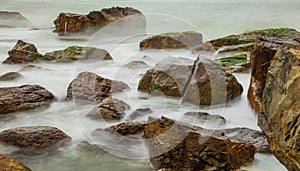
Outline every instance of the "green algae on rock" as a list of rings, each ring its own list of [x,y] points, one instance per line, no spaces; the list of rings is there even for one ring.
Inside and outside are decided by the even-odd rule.
[[[221,58],[219,59],[214,60],[219,63],[224,67],[227,67],[232,66],[238,64],[242,64],[247,63],[250,61],[248,60],[247,59],[247,54],[237,54],[239,55],[235,55],[228,57]]]

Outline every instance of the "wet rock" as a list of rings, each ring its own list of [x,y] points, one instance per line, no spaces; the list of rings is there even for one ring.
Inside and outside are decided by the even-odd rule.
[[[108,97],[101,102],[91,111],[87,114],[87,118],[88,117],[95,120],[101,120],[112,121],[119,120],[123,118],[125,114],[125,111],[130,109],[130,106],[124,102],[120,100],[114,98]]]
[[[197,32],[191,31],[187,31],[189,32],[177,32],[167,33],[150,37],[140,42],[140,48],[141,50],[150,49],[172,49],[189,48],[202,43],[202,34]]]
[[[131,27],[135,28],[145,28],[146,24],[145,18],[141,12],[133,8],[129,7],[121,8],[123,7],[113,7],[111,8],[105,8],[100,11],[92,11],[87,15],[83,15],[67,13],[60,13],[56,20],[54,22],[56,30],[54,30],[61,35],[79,33],[93,33],[99,30],[105,26],[114,22],[118,22],[118,21],[122,24],[135,24]]]
[[[121,91],[127,90],[129,89],[128,85],[120,81],[117,81],[104,78],[94,73],[88,72],[83,72],[79,74],[78,74],[76,78],[69,84],[67,92],[67,100],[72,100],[77,103],[83,103],[87,104],[94,103],[98,103],[102,101],[104,99],[111,96],[114,93],[123,92]]]
[[[0,11],[0,27],[31,27],[32,25],[32,24],[28,19],[18,12]]]
[[[6,171],[31,171],[31,169],[30,169],[21,163],[13,159],[6,157],[2,155],[0,155],[0,166],[1,170]]]
[[[55,100],[55,98],[52,93],[47,90],[44,88],[38,85],[21,85],[23,86],[13,87],[0,88],[0,114],[4,114],[17,111],[21,111],[26,110],[48,105]]]
[[[218,125],[222,125],[226,124],[226,119],[223,117],[219,115],[210,115],[209,113],[201,112],[188,112],[183,115],[185,116],[191,117],[197,119],[197,121],[206,122],[211,122]]]
[[[278,50],[271,62],[267,73],[267,77],[263,94],[262,99],[263,113],[260,113],[258,125],[267,136],[272,151],[279,161],[286,166],[289,171],[296,171],[300,170],[300,111],[299,113],[300,105],[300,66],[300,44],[283,44]]]
[[[112,60],[112,58],[108,52],[106,50],[100,49],[93,47],[87,47],[75,46],[71,46],[63,50],[59,50],[51,52],[46,53],[43,57],[44,60],[56,62],[70,62],[78,60],[91,60],[89,59],[98,60]]]
[[[17,72],[9,72],[0,76],[0,81],[12,81],[17,80],[23,78],[23,75]]]
[[[154,111],[149,108],[140,108],[142,109],[137,109],[132,112],[129,116],[128,119],[131,120],[135,120],[136,118],[145,116],[150,114],[153,113],[153,112]]]
[[[146,123],[142,122],[124,122],[113,126],[111,126],[105,129],[105,131],[112,132],[110,133],[115,133],[119,134],[123,136],[131,135],[135,135],[140,134],[144,132],[144,129],[146,125]]]
[[[18,40],[18,42],[16,44],[13,48],[13,49],[8,52],[9,56],[5,61],[2,62],[5,64],[18,64],[27,63],[31,62],[36,61],[42,58],[42,55],[38,52],[36,47],[33,44],[25,42],[21,40]]]
[[[36,70],[40,70],[44,68],[37,66],[29,64],[27,65],[26,65],[19,70],[19,72],[27,71]]]
[[[227,57],[224,57],[214,60],[219,63],[223,66],[226,71],[233,72],[246,72],[250,70],[250,62],[247,58],[247,54],[239,54],[235,55]]]
[[[0,133],[0,142],[5,144],[14,146],[20,148],[19,153],[20,153],[28,155],[37,155],[45,153],[53,153],[59,148],[66,145],[71,141],[71,137],[70,137],[60,130],[54,127],[44,126],[28,126],[26,127],[21,127],[9,129],[4,131]]]
[[[177,170],[230,170],[237,169],[241,166],[251,163],[254,159],[255,147],[251,144],[233,141],[226,138],[216,137],[212,135],[208,135],[199,131],[194,130],[189,126],[174,121],[163,117],[160,119],[152,120],[146,125],[144,135],[151,163],[154,169],[158,170],[163,168],[167,168]]]
[[[107,154],[107,152],[103,150],[100,146],[96,144],[92,144],[86,141],[84,141],[80,142],[76,147],[76,151],[81,155],[79,156],[102,156]]]
[[[149,68],[150,66],[143,61],[132,61],[127,64],[123,66],[126,67],[130,69],[136,69],[145,68]]]

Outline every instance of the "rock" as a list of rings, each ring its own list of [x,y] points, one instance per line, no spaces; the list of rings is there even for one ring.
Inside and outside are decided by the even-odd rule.
[[[43,57],[44,60],[56,62],[70,62],[78,60],[87,60],[91,59],[98,60],[112,60],[112,58],[108,52],[106,50],[100,49],[93,47],[87,47],[75,46],[71,46],[63,50],[60,50],[46,53]]]
[[[144,132],[144,129],[146,125],[146,123],[140,122],[122,122],[122,123],[112,126],[109,127],[104,130],[112,133],[116,133],[119,134],[123,136],[132,135],[140,134],[140,133]]]
[[[48,105],[55,100],[55,98],[52,93],[47,90],[44,88],[38,85],[21,85],[23,86],[13,87],[0,88],[0,114],[4,114],[17,111],[21,111],[35,108]]]
[[[110,8],[105,8],[100,11],[92,11],[87,15],[83,15],[67,13],[60,13],[56,20],[54,22],[56,30],[55,31],[62,35],[78,33],[93,33],[99,30],[105,26],[111,23],[120,21],[120,23],[129,23],[128,25],[134,28],[141,28],[145,29],[146,25],[145,18],[141,12],[133,8],[129,7],[121,8],[123,7],[114,7]],[[129,24],[133,24],[131,23],[135,24],[133,26]]]
[[[226,71],[235,72],[246,72],[250,70],[250,62],[247,58],[247,54],[237,54],[232,56],[219,58],[215,60],[215,61],[219,63],[223,66]]]
[[[270,62],[273,58],[275,54],[280,46],[286,43],[298,43],[296,42],[283,40],[281,39],[270,38],[266,39],[267,38],[263,38],[258,41],[250,55],[251,71],[251,78],[247,96],[250,104],[254,111],[258,113],[262,111],[262,94],[265,87],[265,85],[267,74],[268,69],[270,65]]]
[[[7,114],[3,115],[0,115],[0,123],[3,122],[7,122],[11,120],[16,119],[16,116]]]
[[[0,81],[12,81],[20,79],[24,77],[23,75],[17,72],[9,72],[5,74],[0,76]]]
[[[168,97],[174,97],[181,98],[185,101],[197,105],[203,106],[221,104],[225,103],[230,100],[242,94],[243,89],[234,76],[230,73],[226,73],[224,69],[218,64],[210,60],[206,59],[197,59],[194,63],[194,65],[185,65],[178,59],[174,63],[171,59],[167,59],[157,64],[154,68],[147,71],[143,76],[139,82],[138,89],[140,91],[148,93],[152,95],[164,95]]]
[[[285,165],[288,170],[292,171],[296,171],[300,170],[300,111],[299,113],[300,105],[300,99],[299,101],[300,93],[300,44],[285,44],[280,47],[270,63],[270,67],[268,69],[267,76],[262,98],[263,113],[260,114],[258,124],[262,130],[267,136],[271,149],[273,153],[281,163]]]
[[[132,61],[127,64],[123,66],[126,67],[130,69],[136,69],[145,68],[149,68],[150,66],[143,61]]]
[[[0,11],[0,27],[32,27],[33,24],[25,17],[21,14],[18,12]]]
[[[142,109],[137,109],[132,112],[129,116],[128,119],[130,120],[134,120],[139,117],[146,116],[154,112],[149,108],[140,108]]]
[[[120,100],[114,98],[108,97],[102,101],[91,111],[87,114],[87,118],[88,117],[95,120],[101,120],[105,119],[105,121],[112,121],[119,120],[123,118],[125,114],[125,111],[130,109],[130,106],[124,102]]]
[[[226,119],[223,117],[219,115],[210,115],[209,113],[201,112],[186,112],[188,113],[184,113],[184,116],[192,117],[198,121],[205,122],[211,122],[218,125],[222,125],[226,124]]]
[[[36,47],[33,44],[25,42],[21,40],[18,40],[18,42],[16,44],[13,48],[13,49],[8,52],[9,56],[5,61],[2,62],[5,64],[18,64],[27,63],[31,62],[36,61],[42,58],[42,55],[38,52]]]
[[[107,152],[103,150],[100,146],[101,145],[93,144],[92,144],[86,141],[84,141],[80,142],[76,147],[76,151],[81,155],[79,156],[102,156],[107,154]]]
[[[202,43],[202,34],[197,32],[191,31],[187,31],[189,32],[177,32],[167,33],[150,37],[140,42],[140,48],[141,50],[150,49],[172,49],[189,48]]]
[[[107,79],[97,75],[97,74],[89,72],[83,72],[79,74],[78,74],[76,78],[69,84],[67,92],[67,100],[72,100],[77,103],[83,103],[87,104],[94,103],[98,103],[102,101],[104,99],[111,96],[113,93],[117,93],[129,89],[128,85],[120,81],[118,81]]]
[[[9,129],[4,131],[0,133],[0,142],[5,144],[14,146],[20,148],[19,152],[23,154],[30,155],[37,155],[42,154],[47,152],[52,153],[58,149],[59,148],[66,145],[71,141],[71,137],[70,137],[60,130],[54,127],[44,126],[28,126],[26,127],[21,127]]]
[[[166,168],[177,170],[230,170],[237,169],[241,166],[253,162],[254,158],[255,148],[253,145],[246,143],[232,141],[228,139],[205,134],[199,130],[194,130],[188,126],[174,121],[167,118],[161,117],[163,118],[150,121],[145,128],[144,136],[150,159],[150,161],[155,170]]]
[[[40,70],[44,68],[37,66],[29,64],[27,65],[26,65],[19,70],[19,72],[29,71],[34,70]]]
[[[0,155],[0,166],[1,170],[6,171],[31,171],[31,169],[30,169],[21,163],[13,159],[6,157],[2,155]]]

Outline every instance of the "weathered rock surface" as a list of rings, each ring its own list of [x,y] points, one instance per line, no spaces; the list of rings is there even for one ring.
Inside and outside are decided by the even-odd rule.
[[[81,33],[93,33],[97,31],[105,26],[109,24],[117,21],[117,22],[121,20],[122,23],[134,23],[133,28],[145,28],[146,24],[145,18],[141,12],[133,8],[129,7],[121,8],[123,7],[114,7],[110,8],[106,8],[99,11],[92,11],[87,15],[83,15],[68,13],[60,13],[56,20],[54,22],[56,30],[60,35],[68,34]]]
[[[6,73],[0,76],[0,81],[12,81],[20,79],[24,77],[23,75],[17,72],[9,72],[7,73]]]
[[[150,162],[156,170],[167,168],[177,170],[230,170],[237,169],[241,166],[251,163],[254,159],[255,148],[253,145],[245,143],[232,141],[228,139],[217,137],[203,133],[199,130],[194,130],[189,126],[176,122],[167,118],[161,117],[163,118],[151,121],[145,127],[144,136],[150,157]]]
[[[30,169],[21,163],[13,159],[0,155],[0,167],[2,171],[31,171],[31,169]]]
[[[0,114],[4,114],[12,112],[26,110],[48,105],[55,100],[55,98],[52,93],[47,90],[44,88],[38,85],[21,85],[23,86],[14,87],[0,88]]]
[[[106,98],[102,101],[91,111],[87,114],[87,118],[88,117],[95,120],[101,120],[112,121],[119,120],[123,118],[125,114],[125,111],[130,109],[130,106],[123,101],[113,98],[109,97],[107,98]]]
[[[78,74],[76,78],[69,84],[67,92],[67,100],[72,100],[77,103],[84,103],[88,104],[93,103],[98,103],[102,101],[104,99],[111,96],[114,93],[116,93],[129,89],[128,85],[120,81],[117,81],[104,78],[94,73],[88,72],[83,72],[79,74]]]
[[[267,136],[272,152],[279,160],[282,163],[291,171],[296,171],[300,170],[300,111],[299,113],[300,105],[300,45],[286,44],[280,47],[271,62],[267,73],[267,77],[263,94],[262,99],[263,113],[260,114],[258,124],[263,131]]]
[[[175,97],[179,98],[181,97],[184,101],[192,103],[196,105],[204,106],[209,105],[222,104],[242,94],[243,89],[236,79],[232,74],[228,73],[218,64],[213,61],[206,59],[198,59],[194,63],[194,65],[186,65],[181,62],[180,59],[176,59],[175,62],[169,59],[164,60],[160,63],[157,64],[154,68],[149,70],[144,74],[139,83],[138,90],[144,92],[154,95],[160,95],[162,94],[168,97]]]
[[[19,152],[23,154],[30,155],[37,155],[42,154],[47,152],[51,153],[58,149],[59,148],[66,145],[71,141],[71,137],[70,137],[60,130],[54,127],[42,126],[28,126],[26,127],[21,127],[9,129],[4,131],[0,133],[0,142],[5,144],[14,146],[20,148]]]
[[[138,118],[139,117],[147,116],[148,115],[152,113],[154,113],[152,112],[154,111],[149,108],[140,108],[142,109],[137,109],[132,112],[129,116],[128,119],[130,120],[134,120]]]
[[[206,122],[211,122],[218,125],[222,125],[226,124],[226,119],[223,117],[219,115],[210,115],[209,113],[201,112],[188,112],[183,114],[185,115],[183,116],[188,116],[193,118],[197,120],[197,121]]]
[[[28,19],[18,12],[0,11],[0,27],[31,27],[32,25],[32,24]]]
[[[109,127],[104,130],[113,133],[117,133],[123,136],[132,135],[140,134],[140,133],[144,132],[144,129],[146,125],[146,123],[140,122],[122,122],[122,123],[112,126]]]
[[[177,32],[167,33],[150,37],[140,42],[140,48],[141,50],[150,49],[172,49],[187,48],[191,48],[194,46],[202,43],[202,34],[197,32],[191,31],[187,31],[189,32]]]

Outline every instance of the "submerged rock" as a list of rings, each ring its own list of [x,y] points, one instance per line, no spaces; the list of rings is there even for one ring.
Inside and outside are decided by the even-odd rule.
[[[18,12],[0,11],[0,27],[32,27],[33,24],[25,17],[21,14]]]
[[[14,87],[0,88],[0,114],[4,114],[17,111],[21,111],[35,108],[48,105],[55,100],[55,98],[53,94],[44,88],[38,85],[21,85],[23,86]]]
[[[100,146],[96,144],[92,144],[86,141],[84,141],[80,142],[76,147],[76,151],[81,155],[79,156],[102,156],[107,154],[107,152],[103,150]]]
[[[159,35],[153,36],[143,40],[139,45],[141,50],[150,49],[172,49],[189,48],[202,43],[202,34],[197,32],[191,31],[187,31],[189,32],[177,32],[167,33]]]
[[[70,137],[60,130],[54,127],[42,126],[28,126],[26,127],[21,127],[9,129],[4,131],[0,133],[0,142],[5,144],[14,146],[19,148],[18,152],[23,154],[30,155],[37,155],[42,154],[47,152],[52,153],[56,151],[59,148],[66,145],[71,141],[71,137]]]
[[[24,77],[23,75],[17,72],[9,72],[0,76],[0,81],[12,81],[20,79]]]
[[[124,83],[120,81],[117,81],[104,78],[94,73],[88,72],[83,72],[79,74],[78,74],[76,78],[69,84],[67,92],[67,100],[72,100],[77,103],[84,103],[88,104],[93,103],[98,103],[102,101],[104,99],[111,96],[114,93],[123,92],[121,91],[128,90],[129,86]]]
[[[1,170],[6,171],[31,171],[31,169],[30,169],[21,163],[13,159],[6,157],[2,155],[0,155],[0,166]]]
[[[137,109],[132,112],[129,116],[128,119],[130,120],[134,120],[139,117],[146,116],[152,113],[154,113],[152,112],[154,111],[149,108],[140,108],[142,109]]]
[[[146,63],[143,61],[132,61],[127,64],[123,66],[131,69],[148,68],[151,67]]]
[[[226,123],[226,119],[223,117],[219,115],[210,115],[209,113],[201,112],[188,112],[183,115],[186,116],[187,116],[197,119],[197,121],[206,122],[211,122],[218,125],[224,125]]]

